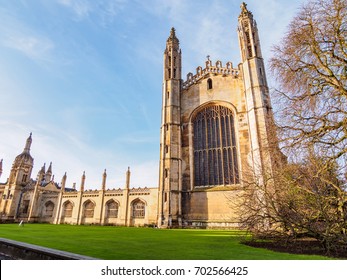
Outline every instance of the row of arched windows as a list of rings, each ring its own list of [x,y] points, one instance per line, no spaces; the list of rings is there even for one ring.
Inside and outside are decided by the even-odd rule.
[[[145,204],[142,200],[138,199],[137,199],[132,202],[131,206],[132,216],[134,218],[144,218],[145,216]],[[113,200],[111,200],[106,203],[106,218],[118,218],[119,206],[120,208],[119,203]],[[90,199],[83,204],[83,217],[86,218],[92,218],[94,217],[94,213],[95,205]],[[66,218],[72,217],[73,205],[72,201],[68,201],[63,204],[63,212],[62,216]]]

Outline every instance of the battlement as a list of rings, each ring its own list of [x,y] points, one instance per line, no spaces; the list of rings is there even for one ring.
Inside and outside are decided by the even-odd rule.
[[[204,78],[208,75],[211,74],[218,75],[218,74],[222,75],[233,76],[234,78],[238,78],[239,77],[241,73],[240,69],[233,68],[233,66],[231,62],[227,62],[225,67],[223,67],[222,63],[219,59],[216,63],[214,67],[211,61],[208,56],[208,60],[205,62],[205,66],[206,65],[204,69],[200,66],[196,68],[196,74],[191,73],[191,72],[187,74],[187,79],[183,84],[183,89],[186,89],[193,84],[197,83],[200,80]]]

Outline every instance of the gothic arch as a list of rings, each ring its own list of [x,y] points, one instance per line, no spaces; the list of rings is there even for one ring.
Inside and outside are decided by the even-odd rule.
[[[191,162],[193,162],[191,174],[191,178],[194,187],[208,187],[222,185],[235,185],[240,183],[240,159],[237,132],[237,116],[235,107],[231,103],[216,101],[203,104],[195,109],[191,114],[190,121],[192,144]]]
[[[83,203],[83,217],[86,218],[93,218],[94,216],[95,202],[89,199],[87,200]]]
[[[62,217],[67,218],[72,217],[72,212],[74,207],[74,203],[72,201],[68,200],[64,202],[63,205]]]
[[[131,217],[136,219],[138,218],[143,219],[141,218],[145,218],[146,214],[147,202],[139,198],[135,198],[131,203]]]
[[[105,218],[118,218],[119,213],[119,209],[120,205],[119,201],[118,201],[114,199],[109,199],[105,204]]]
[[[44,205],[44,216],[47,217],[53,217],[53,216],[55,205],[50,199],[49,201],[47,201]]]

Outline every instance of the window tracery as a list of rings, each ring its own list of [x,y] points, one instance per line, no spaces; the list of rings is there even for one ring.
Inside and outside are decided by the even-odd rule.
[[[107,209],[106,216],[109,218],[117,218],[118,216],[119,204],[113,200],[112,200],[107,203]]]
[[[237,151],[235,135],[234,118],[231,110],[225,107],[218,105],[214,105],[202,109],[196,116],[193,121],[194,137],[193,135],[194,155],[194,174],[195,186],[204,186],[225,185],[238,184],[239,182]]]
[[[93,202],[91,201],[87,201],[84,205],[84,217],[88,218],[92,218],[94,215],[94,210],[95,206]]]
[[[49,201],[45,204],[45,216],[47,217],[51,217],[53,216],[54,204],[53,202]]]
[[[132,212],[132,216],[135,218],[144,218],[145,216],[145,203],[143,201],[139,200],[138,200],[133,203]]]
[[[72,217],[72,214],[73,206],[71,202],[68,202],[64,204],[63,218],[64,217]]]

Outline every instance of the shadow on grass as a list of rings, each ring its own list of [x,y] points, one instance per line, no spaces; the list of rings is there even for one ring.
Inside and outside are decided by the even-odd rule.
[[[336,248],[327,253],[325,248],[318,240],[312,239],[304,238],[306,239],[299,239],[294,241],[288,242],[281,240],[247,240],[245,239],[240,242],[243,244],[255,248],[259,248],[268,249],[272,251],[284,253],[296,254],[305,255],[319,255],[334,258],[347,259],[347,250],[343,248]]]

